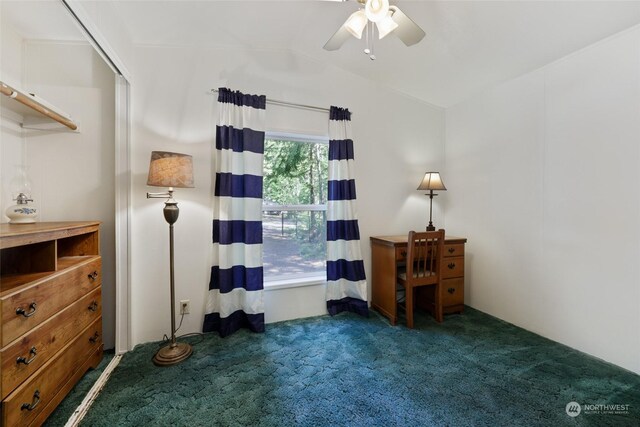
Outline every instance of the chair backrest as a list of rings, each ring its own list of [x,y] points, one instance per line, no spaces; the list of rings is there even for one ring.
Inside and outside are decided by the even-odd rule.
[[[408,237],[408,247],[406,269],[406,280],[411,281],[413,286],[417,286],[433,284],[438,282],[443,251],[445,234],[445,230],[441,229],[437,231],[420,232],[410,231]]]

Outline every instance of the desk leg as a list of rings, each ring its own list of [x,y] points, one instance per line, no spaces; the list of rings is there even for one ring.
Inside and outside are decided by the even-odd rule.
[[[441,279],[439,280],[435,287],[435,293],[434,291],[435,301],[435,307],[434,313],[436,321],[440,323],[443,321],[443,307],[442,288],[443,288]]]
[[[414,287],[406,285],[406,289],[405,298],[406,315],[407,327],[412,330],[414,326],[414,310],[415,306],[414,297]]]
[[[396,269],[395,250],[393,246],[380,245],[372,242],[371,246],[372,250],[372,276],[371,280],[372,286],[372,307],[388,318],[393,326],[397,323],[396,283],[396,277],[397,273]]]

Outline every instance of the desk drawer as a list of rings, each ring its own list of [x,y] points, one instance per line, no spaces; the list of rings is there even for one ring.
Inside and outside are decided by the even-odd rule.
[[[464,276],[464,257],[448,257],[442,259],[441,270],[441,275],[442,279],[455,278]]]
[[[444,245],[443,257],[459,257],[457,256],[464,257],[464,244],[451,244],[447,245]],[[398,247],[395,251],[395,257],[396,261],[405,261],[407,254],[407,247]]]
[[[42,324],[32,330],[0,351],[0,364],[1,370],[0,381],[0,398],[4,398],[16,387],[32,374],[91,323],[101,316],[101,289],[99,287]],[[24,359],[22,363],[16,362],[19,357]]]
[[[401,247],[399,247],[395,249],[395,257],[396,261],[406,261],[407,253],[407,247],[405,246]]]
[[[63,308],[76,301],[92,290],[98,288],[101,283],[101,260],[99,256],[90,258],[62,271],[58,274],[38,282],[21,291],[10,295],[0,300],[2,320],[2,341],[0,347],[4,347],[20,336],[48,319]],[[16,312],[18,308],[25,311],[26,315],[22,315]]]
[[[464,304],[464,278],[460,277],[461,278],[446,279],[441,281],[442,292],[441,293],[442,303],[443,307],[447,307],[456,305],[460,305]]]
[[[102,346],[102,318],[100,317],[78,335],[76,339],[69,344],[45,364],[33,375],[21,385],[2,402],[2,417],[3,425],[8,426],[20,425],[27,426],[35,419],[73,375],[77,370],[94,351]]]
[[[445,244],[444,246],[444,250],[443,257],[455,257],[460,256],[460,257],[464,256],[464,248],[465,244],[463,243],[461,244]]]

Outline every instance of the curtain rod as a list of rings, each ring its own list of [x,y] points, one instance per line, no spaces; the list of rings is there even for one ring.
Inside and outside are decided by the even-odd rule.
[[[323,112],[329,113],[330,110],[327,108],[320,107],[308,105],[289,102],[266,98],[266,102],[269,104],[290,107],[306,109]],[[219,89],[211,89],[211,92],[219,93]]]

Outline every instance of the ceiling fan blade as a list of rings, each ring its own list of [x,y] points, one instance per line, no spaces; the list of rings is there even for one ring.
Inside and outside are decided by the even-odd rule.
[[[397,23],[398,27],[393,32],[406,46],[410,46],[416,44],[424,38],[426,34],[421,28],[397,7],[392,5],[389,9],[393,12],[392,17],[393,21]]]
[[[326,43],[323,47],[325,50],[332,51],[339,49],[348,39],[352,37],[348,30],[347,30],[343,24]]]

